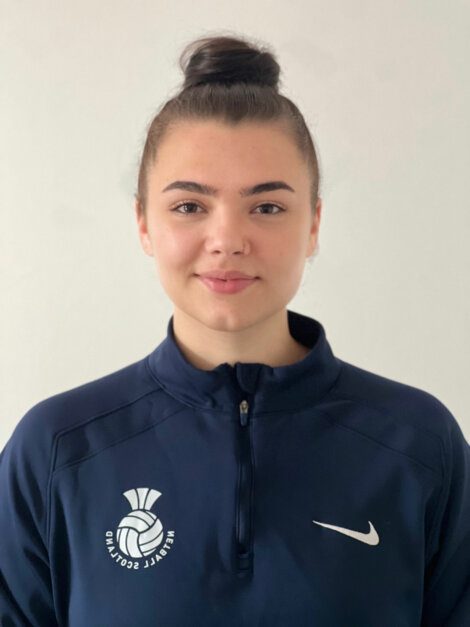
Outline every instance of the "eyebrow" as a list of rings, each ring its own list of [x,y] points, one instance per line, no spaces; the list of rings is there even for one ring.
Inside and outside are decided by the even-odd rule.
[[[202,184],[192,181],[185,181],[177,180],[165,187],[161,192],[166,192],[175,189],[183,190],[191,192],[214,196],[218,194],[220,190],[208,185]],[[263,193],[269,191],[273,191],[282,189],[290,191],[295,193],[295,190],[289,185],[286,182],[278,180],[279,181],[271,181],[260,183],[250,187],[242,188],[240,191],[240,196],[244,197]]]

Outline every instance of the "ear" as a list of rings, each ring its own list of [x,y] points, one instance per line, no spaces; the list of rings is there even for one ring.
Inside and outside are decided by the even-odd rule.
[[[322,199],[318,197],[315,209],[315,213],[312,218],[311,223],[307,253],[306,257],[310,257],[314,252],[317,245],[320,223],[321,219],[322,203]]]
[[[136,197],[134,204],[135,211],[139,237],[143,249],[146,254],[150,256],[153,256],[152,244],[148,233],[147,218],[142,205],[138,197]]]

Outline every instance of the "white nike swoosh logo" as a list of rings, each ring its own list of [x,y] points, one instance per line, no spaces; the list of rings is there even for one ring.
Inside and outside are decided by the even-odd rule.
[[[368,533],[364,533],[351,530],[337,526],[332,525],[323,523],[313,520],[312,522],[325,527],[339,532],[343,534],[365,543],[374,546],[379,544],[379,537],[374,527],[370,521],[368,521],[370,527]]]

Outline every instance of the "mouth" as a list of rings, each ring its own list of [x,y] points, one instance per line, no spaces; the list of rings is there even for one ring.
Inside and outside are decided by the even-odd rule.
[[[203,278],[208,278],[227,281],[234,280],[253,280],[259,278],[258,276],[250,275],[239,272],[233,271],[229,271],[225,272],[221,271],[217,271],[213,272],[210,272],[194,275]]]
[[[258,280],[258,277],[245,278],[227,279],[212,278],[199,275],[195,275],[201,282],[213,292],[224,294],[233,294],[241,291],[253,284]]]

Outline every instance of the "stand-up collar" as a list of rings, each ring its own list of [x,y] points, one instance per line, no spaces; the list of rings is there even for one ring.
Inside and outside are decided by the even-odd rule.
[[[291,365],[274,367],[261,363],[250,363],[236,362],[233,366],[225,362],[210,370],[199,369],[188,361],[176,342],[173,327],[173,315],[169,320],[166,337],[147,358],[152,374],[169,394],[185,403],[199,408],[231,411],[244,399],[250,400],[253,413],[277,411],[290,411],[310,406],[321,399],[333,385],[339,374],[341,363],[333,354],[326,337],[324,328],[317,320],[287,309],[289,330],[293,338],[311,349],[303,359]]]

